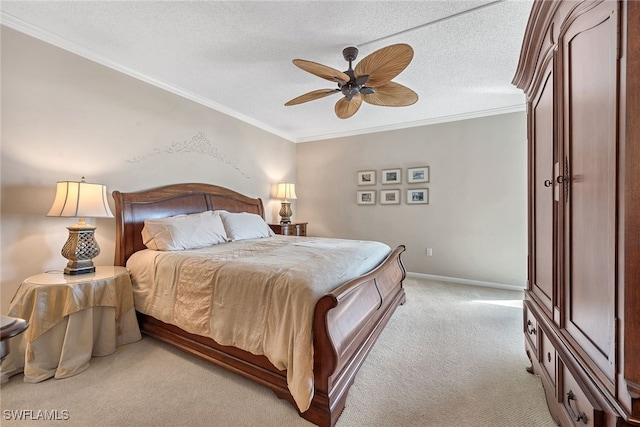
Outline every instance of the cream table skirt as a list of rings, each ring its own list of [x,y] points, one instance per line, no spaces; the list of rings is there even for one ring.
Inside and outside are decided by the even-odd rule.
[[[106,356],[115,352],[117,346],[135,342],[142,339],[133,307],[123,314],[120,320],[115,321],[115,307],[93,307],[76,312],[68,316],[32,342],[27,344],[24,333],[10,339],[10,354],[1,363],[2,384],[13,375],[24,371],[24,381],[31,383],[40,382],[52,377],[59,379],[79,374],[88,368],[92,356]]]
[[[131,283],[128,271],[125,267],[97,266],[95,273],[73,276],[68,276],[61,273],[46,273],[30,277],[23,282],[12,300],[9,312],[9,316],[25,319],[30,323],[25,332],[10,339],[9,344],[10,352],[0,365],[1,382],[6,382],[11,375],[24,371],[26,382],[39,382],[52,377],[64,378],[78,374],[87,369],[92,356],[105,356],[115,352],[116,346],[138,341],[141,337],[135,313]]]

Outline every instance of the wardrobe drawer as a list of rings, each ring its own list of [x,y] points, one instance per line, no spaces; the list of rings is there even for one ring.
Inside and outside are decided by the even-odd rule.
[[[537,334],[537,322],[533,314],[529,310],[526,303],[523,308],[524,314],[523,318],[524,322],[524,331],[525,335],[532,345],[533,349],[537,351],[538,347]]]
[[[547,336],[544,330],[540,328],[538,332],[541,337],[540,361],[551,383],[555,390],[556,384],[556,350]]]
[[[587,397],[588,391],[583,390],[566,366],[562,362],[562,406],[564,413],[566,419],[570,420],[572,426],[583,427],[595,427],[604,426],[604,422],[605,418],[604,413],[598,405],[592,399]]]

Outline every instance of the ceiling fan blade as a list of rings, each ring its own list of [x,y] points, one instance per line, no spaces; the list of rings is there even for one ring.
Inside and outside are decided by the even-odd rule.
[[[350,101],[343,97],[336,103],[334,109],[337,116],[342,119],[346,119],[352,116],[357,112],[360,107],[362,103],[362,98],[360,94],[356,94]]]
[[[390,82],[386,84],[375,88],[375,92],[371,94],[363,94],[361,99],[370,104],[382,106],[406,106],[411,105],[417,102],[418,96],[414,91],[403,85],[394,82]]]
[[[378,50],[368,55],[355,66],[354,73],[357,76],[362,76],[369,75],[367,86],[374,87],[381,86],[388,83],[405,69],[409,64],[413,58],[413,49],[407,44],[394,44]]]
[[[317,76],[333,82],[344,81],[342,82],[347,82],[351,79],[348,75],[341,71],[335,69],[315,62],[299,59],[294,59],[292,62],[297,66],[302,69],[308,72]]]
[[[341,91],[338,89],[321,89],[310,92],[306,93],[291,100],[286,103],[285,102],[285,106],[291,106],[318,99],[331,95]]]

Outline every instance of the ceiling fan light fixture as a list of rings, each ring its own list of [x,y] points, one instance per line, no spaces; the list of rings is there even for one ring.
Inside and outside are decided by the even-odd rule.
[[[347,84],[348,85],[343,85],[341,89],[342,94],[346,97],[349,102],[356,94],[360,93],[360,87]]]

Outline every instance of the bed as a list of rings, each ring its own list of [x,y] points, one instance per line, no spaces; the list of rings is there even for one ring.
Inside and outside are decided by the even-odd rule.
[[[287,371],[277,368],[266,355],[252,353],[232,345],[222,345],[210,337],[192,332],[138,311],[138,318],[142,332],[239,374],[271,389],[278,397],[290,401],[303,418],[319,426],[334,426],[344,408],[348,391],[361,365],[397,306],[404,303],[406,298],[402,284],[406,274],[400,257],[405,248],[399,245],[369,271],[341,283],[318,297],[311,311],[312,389],[310,404],[303,410],[289,388]],[[261,199],[248,197],[227,188],[208,184],[187,183],[170,185],[132,193],[113,192],[116,210],[116,236],[115,265],[126,266],[129,259],[137,257],[147,250],[141,234],[146,220],[211,211],[244,212],[264,217],[264,208]],[[272,239],[271,245],[280,244],[278,239],[290,239],[303,245],[318,245],[310,239],[280,236]]]

